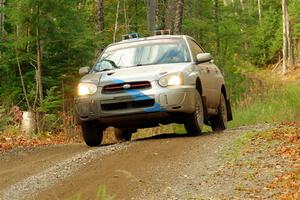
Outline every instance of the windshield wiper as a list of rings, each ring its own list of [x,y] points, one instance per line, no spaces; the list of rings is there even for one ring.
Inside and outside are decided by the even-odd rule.
[[[144,66],[156,64],[154,63],[149,63],[145,64],[137,64],[132,67],[135,67]]]

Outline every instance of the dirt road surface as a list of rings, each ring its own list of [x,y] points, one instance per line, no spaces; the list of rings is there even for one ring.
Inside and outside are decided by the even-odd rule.
[[[260,131],[266,129],[269,125],[258,125],[232,129],[218,133],[207,132],[199,136],[191,137],[179,134],[163,134],[149,138],[138,139],[130,142],[112,145],[108,145],[95,148],[90,148],[84,145],[64,145],[22,149],[17,149],[0,154],[0,200],[26,199],[95,199],[99,192],[105,193],[103,188],[106,187],[106,198],[111,197],[115,199],[215,199],[226,197],[235,197],[234,185],[230,180],[216,181],[212,175],[222,166],[221,154],[231,143],[237,137],[243,133],[251,131]]]

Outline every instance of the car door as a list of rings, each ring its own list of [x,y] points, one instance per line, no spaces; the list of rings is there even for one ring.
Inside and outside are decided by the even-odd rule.
[[[197,64],[197,71],[199,72],[203,91],[203,96],[207,97],[206,98],[208,108],[215,108],[218,103],[217,99],[216,82],[216,75],[217,67],[211,62],[210,61],[206,62]],[[204,50],[193,40],[192,39],[188,39],[188,42],[195,62],[196,58],[199,53],[204,53]]]

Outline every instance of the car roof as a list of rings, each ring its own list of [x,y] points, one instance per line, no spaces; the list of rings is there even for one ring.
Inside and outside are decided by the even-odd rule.
[[[172,39],[184,39],[190,36],[182,35],[156,35],[158,36],[153,36],[138,38],[129,39],[123,40],[119,42],[113,43],[108,46],[109,47],[117,45],[130,43],[141,42],[153,40],[157,40]]]

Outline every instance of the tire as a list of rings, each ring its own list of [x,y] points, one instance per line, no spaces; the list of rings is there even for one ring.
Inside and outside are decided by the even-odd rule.
[[[87,121],[89,122],[84,122],[81,124],[83,135],[84,140],[86,144],[87,145],[91,147],[99,146],[101,144],[103,136],[103,129],[97,121]]]
[[[220,103],[218,107],[218,114],[212,117],[210,121],[211,127],[213,131],[222,131],[226,129],[227,127],[228,118],[227,117],[227,110],[226,101],[224,96],[222,92],[220,99]]]
[[[120,128],[115,128],[115,131],[114,129],[115,136],[118,142],[123,142],[130,141],[132,136],[132,131],[128,130],[118,129]]]
[[[196,135],[201,134],[203,128],[204,122],[204,112],[202,99],[198,91],[196,91],[195,98],[196,103],[195,106],[195,112],[187,116],[187,118],[185,121],[184,125],[186,130],[189,135]]]

